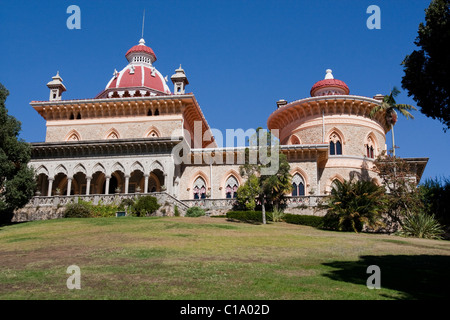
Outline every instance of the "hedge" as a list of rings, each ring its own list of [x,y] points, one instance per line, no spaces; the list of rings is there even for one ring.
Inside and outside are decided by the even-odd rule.
[[[297,224],[315,227],[317,228],[321,228],[323,224],[323,217],[319,216],[305,215],[289,214],[285,214],[283,218],[283,220],[287,223]]]
[[[226,215],[227,219],[232,220],[237,220],[247,222],[261,222],[262,224],[262,211],[230,211],[226,213]],[[272,221],[272,212],[266,212],[266,221]]]

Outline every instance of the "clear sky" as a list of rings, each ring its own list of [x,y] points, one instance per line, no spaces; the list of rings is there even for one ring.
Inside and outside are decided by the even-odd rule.
[[[190,83],[186,91],[194,93],[210,126],[224,132],[228,129],[267,127],[267,118],[276,108],[276,101],[280,99],[291,101],[307,97],[313,83],[324,78],[326,68],[332,69],[334,77],[347,83],[351,94],[372,97],[377,93],[388,94],[393,85],[402,90],[396,102],[414,105],[414,101],[401,88],[403,69],[400,63],[413,50],[419,23],[424,20],[424,12],[430,1],[408,0],[343,0],[339,1],[261,0],[196,1],[192,0],[64,1],[0,1],[0,82],[11,92],[6,104],[10,113],[22,122],[21,138],[28,142],[40,142],[45,140],[45,122],[29,104],[33,100],[49,100],[49,91],[45,84],[59,71],[68,90],[63,94],[63,99],[93,98],[105,88],[115,69],[120,71],[127,63],[124,54],[141,38],[142,14],[146,9],[144,38],[158,58],[154,65],[165,76],[171,76],[181,63]],[[401,115],[395,129],[397,155],[403,157],[430,157],[423,178],[450,176],[450,132],[444,133],[440,122],[426,117],[416,110],[414,120],[407,120]],[[66,22],[70,15],[66,13],[67,7],[74,4],[81,8],[81,30],[68,30]],[[381,29],[367,29],[366,22],[370,15],[365,12],[370,4],[381,8]],[[387,135],[388,148],[392,148],[390,131]]]

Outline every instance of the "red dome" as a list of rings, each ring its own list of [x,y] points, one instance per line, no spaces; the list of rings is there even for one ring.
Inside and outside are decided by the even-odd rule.
[[[128,50],[125,56],[128,60],[128,56],[132,53],[145,53],[150,55],[153,57],[153,61],[152,62],[156,61],[156,56],[154,52],[150,47],[140,44],[134,46]]]
[[[317,82],[312,87],[310,92],[311,96],[314,96],[314,93],[320,89],[327,88],[339,88],[343,90],[345,95],[348,95],[350,91],[348,87],[345,82],[342,81],[337,79],[325,79]]]
[[[170,93],[170,90],[167,85],[165,80],[161,74],[153,67],[141,65],[137,65],[133,66],[129,65],[116,75],[118,76],[113,77],[105,89],[120,88],[128,88],[145,87],[157,90],[166,93]]]

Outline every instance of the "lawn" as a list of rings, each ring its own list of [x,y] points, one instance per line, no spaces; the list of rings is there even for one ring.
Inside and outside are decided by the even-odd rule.
[[[221,218],[190,218],[176,217],[144,218],[123,217],[113,218],[64,219],[23,223],[0,227],[0,299],[210,299],[219,300],[242,299],[282,300],[314,299],[449,299],[450,241],[417,239],[375,234],[358,234],[326,231],[304,226],[281,223],[259,225],[231,222]],[[70,275],[65,270],[71,265],[78,265],[81,271],[81,290],[69,290],[65,284]],[[369,276],[366,272],[369,265],[378,265],[381,271],[381,289],[368,289],[365,282]]]

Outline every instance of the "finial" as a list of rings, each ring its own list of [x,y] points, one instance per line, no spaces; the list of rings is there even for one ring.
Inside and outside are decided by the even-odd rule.
[[[333,74],[332,76],[332,71],[331,69],[327,69],[326,72],[325,79],[334,79]]]

